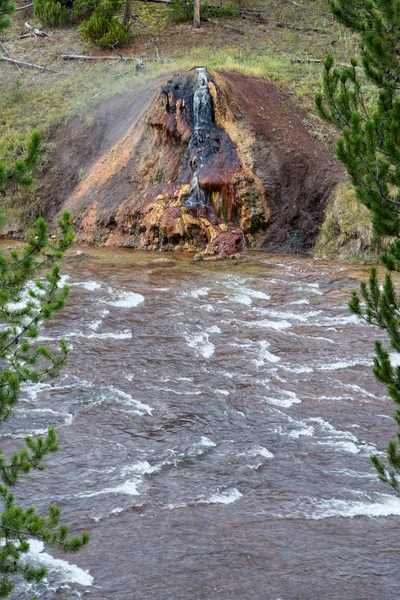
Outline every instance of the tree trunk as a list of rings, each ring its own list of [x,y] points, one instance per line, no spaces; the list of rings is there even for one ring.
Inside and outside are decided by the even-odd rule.
[[[132,7],[132,0],[125,0],[124,16],[123,20],[125,27],[128,27],[131,19]]]
[[[195,28],[200,28],[200,0],[194,0],[194,20],[193,24]]]

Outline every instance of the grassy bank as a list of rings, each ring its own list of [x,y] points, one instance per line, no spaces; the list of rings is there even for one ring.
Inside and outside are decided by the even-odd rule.
[[[354,190],[349,183],[338,185],[331,203],[327,206],[325,219],[315,245],[314,253],[317,257],[330,259],[355,260],[366,262],[374,262],[382,249],[373,233],[371,218],[368,209],[357,200]]]
[[[326,0],[307,0],[311,10],[305,11],[295,6],[271,0],[249,3],[264,9],[269,19],[302,27],[314,27],[320,30],[307,32],[235,18],[225,19],[219,21],[240,30],[243,35],[206,22],[199,31],[194,31],[190,23],[177,24],[171,21],[171,7],[149,3],[133,2],[133,9],[141,21],[132,24],[132,43],[119,51],[128,56],[137,56],[144,60],[146,74],[150,75],[165,70],[178,70],[198,63],[212,68],[237,71],[257,77],[266,77],[287,86],[311,108],[314,94],[320,87],[320,65],[291,63],[291,57],[323,59],[334,48],[340,61],[347,61],[354,51],[354,41],[341,30],[332,18],[319,14],[328,9]],[[27,19],[33,26],[40,26],[30,9],[15,13],[13,26],[9,31],[5,43],[12,57],[52,68],[55,72],[24,69],[22,74],[12,64],[0,63],[0,75],[2,82],[2,94],[0,100],[0,157],[18,152],[22,142],[34,127],[44,134],[73,114],[89,111],[92,106],[130,84],[138,76],[132,63],[102,64],[62,61],[61,55],[67,53],[108,54],[107,51],[89,47],[82,42],[76,28],[52,30],[50,37],[18,39]],[[156,60],[156,46],[161,60]]]

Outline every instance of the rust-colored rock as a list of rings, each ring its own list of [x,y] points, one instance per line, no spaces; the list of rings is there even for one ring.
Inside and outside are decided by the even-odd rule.
[[[332,189],[343,176],[341,169],[320,141],[312,137],[303,122],[306,115],[296,108],[289,96],[277,90],[272,83],[235,74],[207,72],[207,84],[201,88],[198,70],[192,70],[173,77],[163,85],[135,118],[128,119],[125,133],[94,162],[68,196],[60,191],[58,208],[72,210],[78,243],[166,250],[183,250],[218,256],[229,256],[239,253],[249,245],[280,250],[305,251],[312,245],[322,220],[324,208]],[[196,93],[201,96],[202,90],[211,106],[196,108]],[[79,151],[72,143],[65,151],[62,161],[67,162],[65,154]],[[129,107],[129,95],[123,99]],[[107,110],[113,112],[110,102]]]

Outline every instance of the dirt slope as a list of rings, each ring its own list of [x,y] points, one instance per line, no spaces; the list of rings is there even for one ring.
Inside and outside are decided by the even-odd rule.
[[[56,215],[72,191],[97,160],[112,148],[112,147],[140,117],[163,81],[169,77],[167,73],[150,79],[142,79],[123,93],[119,93],[103,102],[87,120],[76,118],[58,129],[51,141],[55,144],[55,151],[50,164],[45,170],[39,181],[40,186],[38,192],[40,196],[44,201],[46,216],[51,220]]]
[[[223,77],[229,84],[232,96],[231,106],[235,111],[235,116],[244,123],[255,134],[254,163],[253,169],[264,185],[268,204],[271,214],[261,247],[267,250],[292,251],[306,251],[312,247],[323,220],[325,207],[330,198],[334,187],[345,178],[344,170],[333,154],[334,144],[331,133],[316,119],[297,107],[291,95],[275,86],[272,82],[251,78],[240,74],[223,72]],[[319,135],[324,142],[314,136]]]

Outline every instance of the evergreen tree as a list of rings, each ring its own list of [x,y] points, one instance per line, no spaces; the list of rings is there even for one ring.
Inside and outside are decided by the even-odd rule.
[[[369,323],[378,326],[388,333],[389,350],[400,352],[400,300],[394,286],[390,271],[400,271],[400,52],[399,48],[400,30],[400,0],[335,0],[331,5],[331,11],[341,23],[359,36],[362,70],[357,65],[357,61],[353,59],[350,66],[339,69],[335,67],[332,55],[326,59],[323,77],[323,93],[316,96],[316,107],[321,116],[335,125],[343,132],[337,144],[336,154],[346,167],[359,199],[370,211],[375,232],[379,237],[388,236],[390,240],[381,258],[387,269],[384,285],[380,288],[376,269],[372,269],[369,283],[361,282],[360,294],[353,292],[349,306],[351,311]],[[380,342],[375,342],[374,373],[379,381],[385,384],[389,394],[396,404],[400,405],[400,367],[394,365],[389,352]],[[400,453],[396,442],[391,441],[387,449],[387,464],[375,456],[371,458],[381,480],[400,492]],[[400,443],[400,410],[396,411],[395,419],[399,427],[398,438]],[[374,91],[371,95],[371,83]]]
[[[43,25],[64,27],[72,22],[82,21],[79,30],[83,38],[89,42],[102,47],[113,46],[122,46],[128,43],[130,38],[129,23],[131,16],[131,0],[116,0],[35,0],[34,7],[35,14]],[[121,9],[125,3],[125,8],[123,21],[120,16]]]
[[[16,8],[16,4],[9,0],[0,0],[0,35],[10,26],[11,22],[10,17]]]
[[[117,15],[122,6],[122,0],[100,0],[87,20],[83,21],[79,28],[80,33],[84,39],[101,47],[120,45],[121,46],[128,43],[130,36],[128,25],[126,26]]]
[[[55,352],[37,342],[40,325],[63,307],[69,291],[67,286],[60,286],[60,268],[58,262],[73,240],[71,217],[66,212],[59,221],[59,230],[54,240],[50,241],[46,222],[42,218],[37,221],[36,227],[26,240],[26,245],[21,252],[13,251],[8,255],[0,252],[0,372],[0,422],[4,422],[10,415],[19,398],[21,384],[31,382],[35,383],[56,376],[68,356],[68,347],[64,340],[59,342],[59,351]],[[0,449],[0,497],[4,506],[0,517],[0,598],[8,597],[14,586],[13,580],[18,574],[28,581],[38,582],[46,575],[46,568],[33,568],[22,559],[29,549],[29,538],[39,539],[49,546],[69,552],[75,552],[88,542],[89,536],[84,532],[81,537],[68,538],[68,527],[60,524],[60,510],[52,505],[48,507],[48,515],[44,517],[38,515],[34,508],[23,509],[15,504],[10,488],[16,485],[22,475],[34,470],[43,470],[43,460],[46,455],[57,450],[57,440],[54,430],[51,426],[46,436],[40,436],[35,439],[29,436],[25,437],[25,447],[7,458]],[[26,156],[16,161],[13,169],[7,169],[4,163],[0,163],[0,192],[7,186],[17,184],[28,185],[31,181],[30,171],[38,159],[40,150],[40,136],[36,132],[28,143]]]

